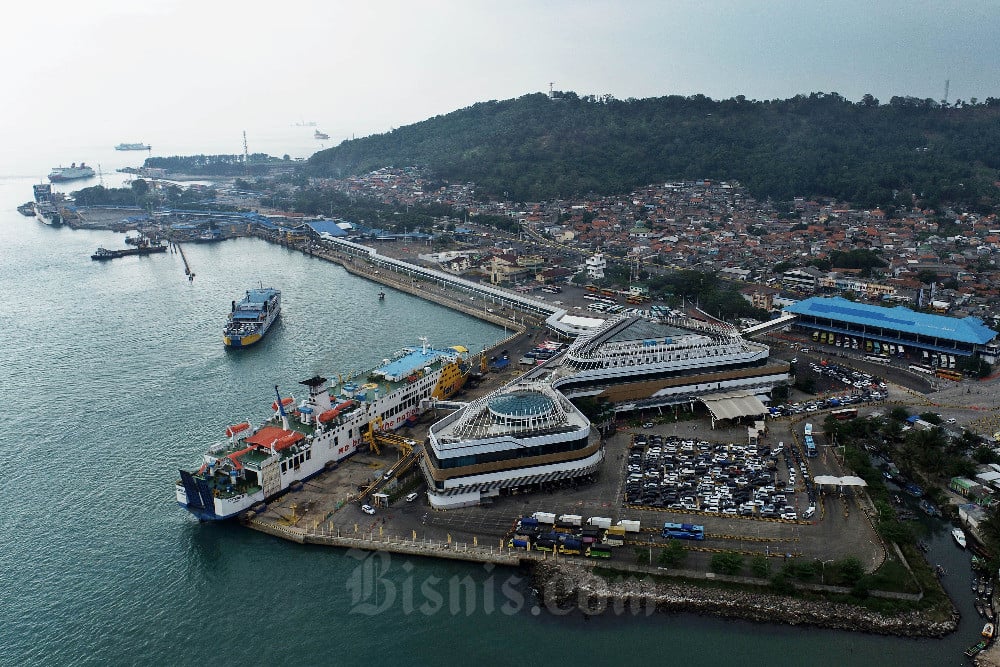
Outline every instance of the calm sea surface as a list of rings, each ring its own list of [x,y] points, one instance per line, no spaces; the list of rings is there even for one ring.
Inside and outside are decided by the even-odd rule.
[[[975,641],[980,626],[971,606],[967,556],[952,545],[943,526],[932,527],[933,559],[949,568],[948,582],[966,618],[959,632],[943,640],[912,640],[727,621],[693,616],[611,613],[590,619],[548,610],[517,572],[418,559],[386,558],[287,543],[237,526],[200,524],[173,503],[176,468],[193,465],[230,422],[264,417],[276,383],[288,394],[310,375],[364,369],[423,335],[436,345],[463,344],[474,350],[498,340],[504,331],[395,291],[379,304],[377,286],[347,274],[339,267],[252,239],[185,248],[197,278],[188,283],[178,254],[92,263],[89,256],[97,246],[122,247],[121,234],[48,228],[15,212],[50,166],[75,161],[101,162],[107,186],[122,182],[114,167],[140,163],[144,155],[116,154],[110,146],[139,138],[110,138],[101,145],[64,157],[8,155],[0,165],[0,360],[0,421],[3,425],[0,530],[0,665],[133,664],[325,664],[358,665],[524,664],[813,665],[961,665],[961,650]],[[258,282],[283,289],[284,307],[280,324],[259,347],[227,354],[219,335],[230,301]],[[258,151],[308,154],[302,128],[292,128]],[[191,147],[186,153],[236,151]]]

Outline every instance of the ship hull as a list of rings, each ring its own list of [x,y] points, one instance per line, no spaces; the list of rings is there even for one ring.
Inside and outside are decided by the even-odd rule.
[[[424,411],[447,384],[450,389],[461,374],[461,364],[457,358],[440,364],[416,377],[397,382],[382,394],[383,385],[373,384],[374,389],[355,388],[361,390],[347,397],[346,382],[336,396],[338,410],[331,409],[333,397],[327,394],[325,386],[295,411],[300,420],[303,406],[310,407],[310,415],[316,416],[307,429],[288,426],[276,427],[281,420],[278,413],[256,431],[241,430],[228,454],[207,454],[203,468],[196,472],[180,471],[181,478],[175,487],[177,503],[204,522],[236,518],[256,505],[281,495],[296,484],[311,478],[352,455],[364,444],[364,434],[371,428],[391,431],[410,423]],[[211,467],[237,461],[234,483]],[[281,446],[272,435],[279,432],[296,441],[294,450],[279,451]],[[330,411],[332,421],[322,423],[324,411]],[[238,458],[255,448],[254,458]],[[339,409],[343,405],[351,405],[350,409]],[[271,409],[279,410],[276,402]]]

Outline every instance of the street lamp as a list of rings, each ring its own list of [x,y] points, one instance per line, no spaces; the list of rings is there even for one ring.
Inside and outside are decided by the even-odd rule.
[[[825,586],[825,564],[828,563],[834,562],[835,559],[830,559],[828,560],[822,561],[821,566],[821,583]]]

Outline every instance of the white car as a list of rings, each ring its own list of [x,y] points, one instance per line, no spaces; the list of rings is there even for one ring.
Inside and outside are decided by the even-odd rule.
[[[642,428],[647,429],[653,428],[654,424],[651,422],[647,422],[642,424]]]
[[[412,502],[417,499],[418,495],[418,493],[417,492],[413,492],[404,497],[407,503],[408,502]]]
[[[370,515],[374,515],[376,513],[374,508],[371,506],[366,504],[361,506],[361,510],[365,513]]]

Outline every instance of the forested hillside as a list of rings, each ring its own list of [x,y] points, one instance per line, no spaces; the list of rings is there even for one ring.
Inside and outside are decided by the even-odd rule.
[[[703,178],[741,180],[757,198],[789,199],[795,196],[832,196],[864,207],[909,202],[913,193],[927,205],[956,201],[980,208],[996,203],[1000,147],[1000,99],[943,106],[931,100],[895,97],[886,105],[869,96],[856,103],[835,94],[814,93],[785,100],[752,101],[739,97],[718,102],[702,96],[620,100],[557,92],[553,99],[539,92],[513,100],[485,102],[386,133],[350,141],[312,156],[307,165],[313,175],[344,176],[386,166],[422,166],[451,181],[476,181],[481,195],[503,195],[522,200],[625,192],[637,186],[665,180]]]

